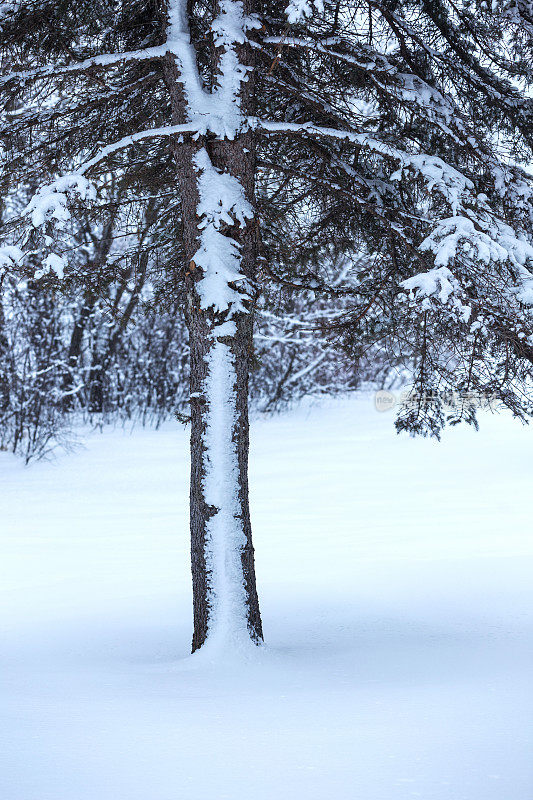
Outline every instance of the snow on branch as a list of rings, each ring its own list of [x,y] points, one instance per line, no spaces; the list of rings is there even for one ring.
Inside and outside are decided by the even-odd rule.
[[[286,47],[303,48],[352,65],[364,71],[373,85],[380,90],[392,95],[401,103],[407,104],[428,123],[435,126],[461,146],[467,145],[492,173],[495,187],[500,196],[508,198],[511,192],[513,202],[522,208],[532,197],[532,185],[523,179],[524,167],[514,163],[505,166],[498,162],[487,143],[481,139],[451,96],[443,93],[420,76],[402,72],[382,53],[366,48],[357,55],[332,49],[331,45],[339,44],[339,39],[316,39],[297,37],[267,36],[262,39],[263,44],[271,44]]]
[[[449,204],[455,215],[462,206],[461,200],[465,193],[474,189],[472,181],[439,157],[426,154],[412,154],[398,149],[367,134],[319,126],[310,122],[298,123],[277,122],[255,119],[250,119],[250,125],[268,134],[297,133],[320,136],[351,142],[400,163],[399,168],[390,176],[390,180],[400,180],[404,169],[410,168],[424,178],[428,191],[437,190]]]
[[[446,266],[459,255],[467,256],[470,260],[480,262],[487,265],[492,262],[509,263],[516,268],[522,268],[528,260],[533,260],[533,247],[524,237],[519,235],[508,225],[499,220],[479,215],[475,220],[462,216],[456,216],[439,221],[433,231],[420,245],[420,249],[434,253],[436,266]]]
[[[92,57],[74,64],[66,65],[51,65],[30,70],[16,71],[7,73],[0,78],[0,84],[16,81],[23,82],[31,80],[70,74],[84,74],[93,67],[100,67],[111,66],[130,61],[154,60],[164,57],[168,50],[168,46],[163,46],[155,47],[121,53],[110,53]]]
[[[35,272],[34,279],[38,280],[45,275],[53,272],[60,281],[64,276],[64,271],[67,265],[66,259],[54,253],[49,253],[43,261],[41,269]]]
[[[101,149],[95,156],[84,163],[75,171],[59,177],[50,183],[39,188],[23,212],[23,216],[30,216],[33,228],[39,228],[50,222],[54,223],[57,228],[62,229],[71,216],[68,206],[69,195],[76,194],[82,200],[96,200],[96,188],[85,176],[92,168],[116,152],[137,142],[152,138],[181,134],[197,134],[196,127],[189,125],[176,125],[138,132],[123,138]],[[47,271],[54,271],[59,278],[63,277],[66,264],[62,257],[53,253],[45,260],[45,266],[35,278],[41,277]]]
[[[429,299],[434,298],[444,305],[450,304],[459,314],[462,321],[466,323],[470,318],[472,311],[470,306],[462,303],[461,298],[464,294],[462,287],[449,268],[445,267],[437,267],[427,272],[421,273],[401,282],[400,286],[409,294],[411,302],[422,301],[421,306],[423,310],[429,309]]]
[[[519,271],[520,284],[513,288],[512,292],[521,303],[527,306],[533,306],[533,275],[530,271],[523,267]]]
[[[23,255],[22,251],[18,247],[7,245],[0,248],[0,267],[12,268],[22,261]]]
[[[418,292],[421,297],[437,296],[442,303],[447,303],[451,295],[458,287],[458,283],[448,267],[438,267],[427,272],[418,274],[408,279],[401,282],[401,286],[406,290],[412,293]]]
[[[338,40],[318,40],[295,37],[269,36],[263,38],[263,44],[273,44],[281,46],[307,49],[354,66],[366,72],[373,83],[380,88],[393,93],[400,100],[415,103],[419,111],[430,112],[449,124],[453,120],[456,124],[461,113],[453,101],[417,75],[399,72],[398,67],[387,58],[384,53],[366,50],[361,52],[359,56],[332,49],[329,41],[338,42]],[[387,84],[376,76],[381,75],[388,77]],[[445,131],[451,136],[455,134],[446,126]]]
[[[111,155],[135,143],[152,138],[191,134],[197,139],[201,132],[197,126],[189,124],[182,124],[180,125],[167,126],[136,132],[104,147],[92,158],[83,164],[77,172],[83,175],[99,163]]]
[[[324,10],[324,5],[323,0],[290,0],[285,12],[288,21],[291,25],[300,23],[313,17],[314,13],[323,14]]]
[[[31,215],[31,220],[34,227],[40,227],[50,220],[55,220],[60,229],[70,217],[70,213],[67,207],[67,192],[70,191],[79,195],[82,200],[95,198],[95,191],[93,187],[81,172],[71,173],[58,178],[48,185],[39,188],[24,211],[24,215]]]
[[[427,309],[430,297],[455,308],[465,323],[470,318],[471,308],[461,301],[467,296],[448,265],[458,258],[482,265],[486,268],[491,264],[505,264],[512,268],[513,282],[509,287],[509,280],[501,276],[500,285],[507,297],[514,297],[526,305],[533,305],[533,275],[527,268],[528,262],[533,264],[533,248],[526,239],[500,220],[487,218],[474,220],[464,217],[454,217],[440,221],[435,229],[420,245],[421,250],[431,251],[435,257],[435,267],[401,282],[402,288],[409,293],[411,301],[422,300],[422,309]]]

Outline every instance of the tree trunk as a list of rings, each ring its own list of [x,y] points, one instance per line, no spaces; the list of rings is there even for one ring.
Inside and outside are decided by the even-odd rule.
[[[4,308],[2,293],[3,287],[0,281],[0,413],[4,413],[8,411],[10,404],[10,371],[9,367],[10,355],[10,349],[8,337],[6,331]]]
[[[75,401],[72,392],[74,388],[74,375],[79,363],[83,339],[87,323],[94,308],[95,301],[96,297],[89,292],[84,297],[81,309],[73,327],[67,358],[67,368],[64,375],[63,382],[63,396],[62,403],[64,412],[71,411],[75,405]]]
[[[248,379],[252,346],[252,319],[244,301],[240,311],[203,306],[198,284],[207,273],[193,261],[201,245],[199,205],[200,199],[198,153],[208,154],[208,169],[215,168],[216,174],[230,175],[238,182],[249,205],[255,209],[254,184],[255,161],[252,132],[248,131],[231,140],[200,136],[197,141],[174,142],[174,151],[182,203],[183,237],[186,260],[184,275],[188,296],[186,312],[190,343],[191,445],[190,519],[194,619],[193,652],[207,642],[232,647],[263,640],[256,584],[248,492],[249,425],[248,420]],[[240,259],[239,271],[253,283],[256,276],[257,246],[257,228],[255,216],[215,231],[238,243]],[[188,121],[190,107],[187,103],[176,58],[169,56],[165,66],[165,75],[171,98],[174,125]],[[238,47],[240,63],[249,63],[253,56],[251,47],[244,45]],[[249,81],[241,93],[240,103],[244,104],[248,114],[252,88]]]
[[[193,652],[205,642],[211,632],[209,624],[218,622],[223,630],[216,631],[218,635],[239,638],[243,632],[239,627],[239,604],[244,601],[247,630],[254,642],[263,639],[256,584],[248,492],[248,454],[249,450],[248,389],[249,360],[251,341],[251,323],[249,315],[241,315],[236,322],[236,335],[218,337],[213,340],[202,316],[194,311],[189,313],[191,412],[191,463],[190,514],[194,617]],[[227,497],[220,497],[215,507],[210,496],[206,497],[206,462],[212,451],[218,452],[220,460],[215,466],[223,471],[229,480],[222,488]],[[218,531],[219,541],[215,544],[210,522],[221,514],[226,515],[224,530]],[[208,553],[213,546],[218,546],[222,564],[212,565]],[[218,620],[214,619],[215,606],[221,603],[223,607],[218,609]],[[224,573],[218,576],[218,586],[213,585],[217,570]]]

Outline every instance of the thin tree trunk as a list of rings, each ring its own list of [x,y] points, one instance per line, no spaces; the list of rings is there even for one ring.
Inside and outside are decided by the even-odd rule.
[[[233,139],[207,140],[201,136],[197,142],[175,143],[175,157],[182,202],[183,238],[186,256],[185,277],[188,293],[186,314],[190,341],[191,447],[190,517],[194,619],[193,652],[212,639],[229,646],[238,643],[263,640],[256,585],[248,493],[249,426],[248,421],[248,380],[252,343],[252,320],[246,310],[234,311],[203,307],[198,282],[206,273],[193,261],[201,243],[199,208],[200,195],[199,184],[201,172],[196,158],[201,151],[208,162],[205,169],[215,168],[217,174],[231,175],[238,181],[248,204],[254,209],[254,155],[252,133],[246,132]],[[239,271],[253,282],[256,274],[257,228],[254,217],[224,228],[223,234],[239,244],[240,262]],[[170,56],[166,64],[166,78],[171,98],[174,124],[186,123],[189,112],[176,60]],[[248,112],[253,87],[245,85],[241,102]],[[252,57],[251,47],[240,46],[241,64]]]
[[[6,331],[4,307],[2,293],[3,289],[2,282],[0,282],[0,413],[4,413],[8,411],[10,404],[10,389],[9,372],[10,350],[8,337]]]
[[[67,368],[64,375],[63,384],[63,391],[64,395],[62,400],[64,412],[72,410],[75,404],[74,397],[72,393],[74,386],[74,374],[78,366],[79,362],[84,334],[86,329],[87,323],[94,308],[95,301],[95,297],[92,293],[87,293],[84,298],[80,312],[73,326],[67,358]]]

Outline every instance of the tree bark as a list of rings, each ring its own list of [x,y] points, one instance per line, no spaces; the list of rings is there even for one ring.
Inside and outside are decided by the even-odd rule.
[[[2,294],[3,286],[0,280],[0,414],[8,411],[10,403],[10,392],[9,369],[8,363],[10,359],[10,349],[8,337],[6,333],[4,307]]]

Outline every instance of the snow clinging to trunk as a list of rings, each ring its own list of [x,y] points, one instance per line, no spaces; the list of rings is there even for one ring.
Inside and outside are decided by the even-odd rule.
[[[248,542],[244,527],[237,440],[240,424],[236,388],[235,339],[238,321],[235,316],[247,313],[247,279],[241,272],[241,244],[232,232],[237,228],[244,228],[254,215],[254,210],[246,198],[243,186],[237,177],[216,167],[206,147],[199,147],[192,159],[196,174],[198,247],[191,261],[201,270],[201,279],[195,284],[200,306],[210,328],[205,358],[207,370],[200,392],[203,405],[202,466],[204,500],[209,509],[205,532],[205,559],[207,575],[209,605],[206,643],[208,648],[240,647],[250,644],[245,579],[241,556]],[[185,0],[174,0],[169,7],[169,29],[167,45],[178,63],[181,82],[187,106],[187,120],[197,128],[197,138],[208,131],[218,140],[232,141],[249,125],[241,110],[241,86],[248,78],[249,68],[241,63],[237,47],[246,42],[246,30],[257,25],[257,21],[244,16],[242,2],[223,0],[211,28],[218,55],[216,84],[211,92],[205,90],[198,72],[195,55],[188,32]]]

